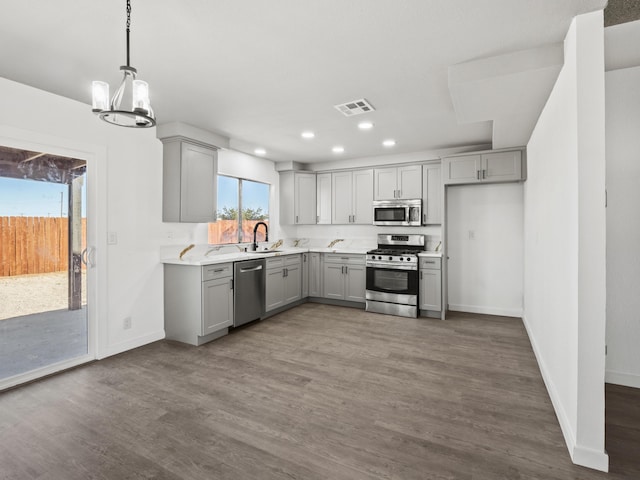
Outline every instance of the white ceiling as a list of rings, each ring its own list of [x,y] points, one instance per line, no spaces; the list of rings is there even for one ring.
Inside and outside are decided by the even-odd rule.
[[[561,44],[574,15],[604,8],[606,0],[184,0],[132,0],[131,63],[150,85],[152,103],[160,123],[179,121],[229,137],[233,148],[250,153],[258,146],[267,149],[266,157],[276,161],[324,162],[337,160],[330,147],[340,144],[345,147],[344,159],[477,145],[512,146],[525,144],[562,64]],[[90,81],[101,78],[114,86],[119,82],[119,66],[125,63],[125,0],[33,0],[21,2],[2,0],[0,23],[0,76],[90,104]],[[376,109],[375,113],[348,118],[341,115],[333,105],[365,97]],[[358,131],[357,122],[366,119],[375,123],[373,131]],[[398,143],[393,149],[382,148],[381,141],[393,137]],[[303,140],[299,134],[308,128],[316,133],[314,140]]]

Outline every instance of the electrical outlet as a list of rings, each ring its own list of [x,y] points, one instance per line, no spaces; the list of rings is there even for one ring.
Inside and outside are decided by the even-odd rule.
[[[118,242],[117,232],[108,232],[108,236],[107,243],[110,245],[116,245]]]
[[[123,328],[126,329],[131,329],[132,325],[132,318],[130,317],[125,317],[123,321]]]

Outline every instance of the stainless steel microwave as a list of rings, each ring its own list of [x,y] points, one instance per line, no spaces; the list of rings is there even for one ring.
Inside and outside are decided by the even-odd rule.
[[[422,210],[422,199],[408,199],[406,200],[378,200],[373,202],[373,224],[381,226],[421,226]]]

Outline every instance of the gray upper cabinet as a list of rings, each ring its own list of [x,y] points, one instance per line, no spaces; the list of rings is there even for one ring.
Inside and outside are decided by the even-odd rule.
[[[523,151],[519,150],[480,153],[444,158],[442,163],[443,171],[443,183],[449,185],[460,184],[483,183],[510,182],[525,180],[525,171],[523,163]]]
[[[409,199],[417,199],[422,197],[422,165],[407,165],[409,166],[378,168],[374,169],[374,200],[380,200]]]
[[[280,173],[280,220],[282,224],[316,224],[317,215],[316,202],[316,173],[304,172],[285,171]]]
[[[372,213],[373,187],[373,169],[367,169],[365,170],[345,171],[335,172],[331,173],[332,179],[332,224],[372,224],[373,220]]]
[[[423,178],[422,182],[423,188],[423,216],[422,223],[425,225],[434,225],[442,223],[442,189],[441,164],[425,164],[423,167]]]
[[[203,144],[181,137],[163,138],[163,222],[203,223],[214,222],[216,218],[217,184],[217,152],[215,147]]]
[[[331,186],[332,182],[332,173],[319,173],[316,175],[317,197],[317,215],[316,224],[331,224],[332,220],[331,216],[332,204],[332,190]]]

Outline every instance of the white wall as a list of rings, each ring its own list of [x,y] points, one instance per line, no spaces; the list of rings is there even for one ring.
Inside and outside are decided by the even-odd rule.
[[[608,349],[606,378],[608,382],[640,388],[640,293],[638,289],[640,282],[640,218],[638,213],[640,203],[640,67],[636,67],[606,72],[606,178],[608,198],[607,213],[607,341]]]
[[[565,40],[565,63],[528,144],[528,179],[525,185],[525,324],[573,461],[578,464],[602,470],[608,470],[608,458],[604,449],[604,361],[605,293],[604,127],[604,68],[602,11],[575,17]]]
[[[447,242],[448,268],[448,296],[449,310],[518,317],[522,317],[523,280],[523,184],[519,183],[453,186],[447,188]]]

